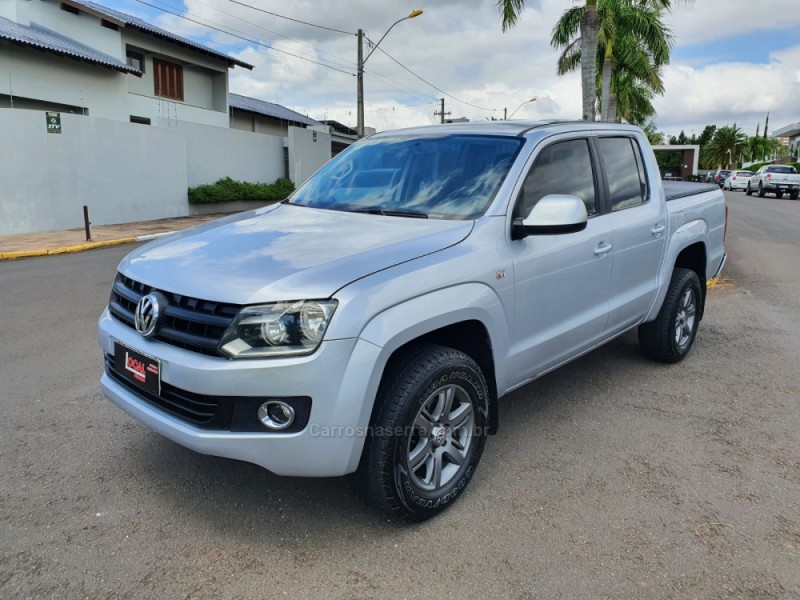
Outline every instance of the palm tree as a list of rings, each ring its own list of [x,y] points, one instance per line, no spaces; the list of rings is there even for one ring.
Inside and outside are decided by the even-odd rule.
[[[660,67],[668,62],[673,38],[661,20],[661,9],[670,7],[670,0],[600,0],[598,7],[599,18],[597,67],[601,73],[600,82],[600,94],[601,118],[605,121],[616,121],[616,84],[617,74],[630,73],[643,85],[659,93],[663,93],[663,85],[660,75]],[[575,39],[584,7],[575,7],[566,11],[553,30],[551,44],[563,50],[558,62],[557,73],[561,75],[576,69],[583,58],[583,41],[581,37]]]
[[[741,129],[735,126],[731,128],[727,126],[717,129],[711,141],[704,150],[705,158],[705,163],[720,164],[718,165],[727,164],[730,168],[734,168],[736,163],[747,155],[749,151],[749,147],[747,137]]]
[[[650,87],[642,84],[639,79],[627,72],[616,73],[609,102],[609,119],[617,121],[624,120],[629,123],[641,126],[649,119],[655,115],[655,110],[651,102],[657,93]]]
[[[580,30],[580,61],[581,65],[583,120],[595,121],[596,81],[597,67],[596,62],[598,33],[600,24],[598,14],[598,0],[582,0],[583,6],[567,10],[561,20],[577,17],[576,30]],[[496,0],[502,16],[502,27],[503,33],[517,24],[525,3],[525,0]]]
[[[581,0],[581,4],[566,10],[553,29],[551,43],[555,47],[563,49],[558,65],[558,73],[562,74],[576,69],[580,64],[582,79],[583,120],[594,121],[598,87],[603,120],[616,120],[617,89],[615,73],[631,71],[641,84],[649,87],[657,93],[663,93],[663,84],[660,78],[660,67],[668,62],[673,38],[661,20],[662,10],[671,10],[672,0]],[[502,16],[502,28],[504,32],[517,24],[526,0],[496,0]],[[597,72],[603,73],[598,86]],[[644,95],[640,94],[639,100],[644,100]]]

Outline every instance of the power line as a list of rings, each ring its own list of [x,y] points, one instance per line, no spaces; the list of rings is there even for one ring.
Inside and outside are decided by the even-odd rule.
[[[341,30],[304,21],[262,9],[245,3],[238,0],[228,0],[230,2],[244,6],[260,12],[305,25],[322,29],[347,35],[357,35],[354,33]]]
[[[295,58],[323,66],[334,70],[352,75],[354,74],[336,67],[342,66],[346,68],[350,66],[349,64],[342,65],[323,58],[324,63],[277,48],[270,44],[266,44],[247,36],[245,32],[232,28],[222,29],[220,24],[210,20],[202,22],[160,6],[149,3],[144,0],[136,0],[137,2],[226,34],[264,47],[287,55]],[[390,87],[416,100],[421,99],[425,101],[433,96],[413,87],[371,70],[369,73],[381,80]],[[313,46],[258,25],[252,24],[257,28],[291,40],[324,53],[334,55]],[[197,0],[199,4],[206,6],[228,16],[249,24],[249,22],[237,16],[217,8],[204,2]],[[218,42],[211,42],[217,46],[236,48],[235,46]]]
[[[194,0],[194,2],[207,7],[220,13],[247,24],[252,25],[259,29],[280,37],[310,48],[320,53],[329,55],[341,61],[337,66],[354,68],[355,64],[348,60],[340,56],[322,49],[303,41],[267,28],[216,7],[200,0]],[[336,62],[326,59],[321,59],[334,64]]]
[[[264,43],[245,36],[236,34],[181,14],[150,3],[143,0],[135,0],[139,3],[173,15],[186,20],[220,32],[225,34],[269,49],[289,56],[315,64],[343,73],[354,76],[355,74],[340,68],[299,55],[277,48],[270,44]]]
[[[494,108],[485,108],[463,100],[447,92],[435,85],[431,83],[416,73],[389,54],[378,45],[377,49],[398,65],[415,77],[424,83],[448,97],[458,102],[477,109],[491,112],[495,112],[499,110]],[[368,41],[374,45],[374,41],[370,40]]]

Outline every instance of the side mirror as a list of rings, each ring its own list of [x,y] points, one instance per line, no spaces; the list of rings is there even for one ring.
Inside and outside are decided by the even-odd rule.
[[[539,200],[525,219],[514,219],[512,228],[513,238],[520,239],[532,235],[548,235],[572,233],[581,231],[586,228],[588,219],[585,203],[578,196],[566,195],[547,195]]]

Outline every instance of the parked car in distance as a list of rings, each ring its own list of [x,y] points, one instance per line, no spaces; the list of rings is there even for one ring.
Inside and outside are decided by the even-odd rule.
[[[715,179],[716,172],[712,171],[709,171],[706,175],[704,179],[705,183],[710,183],[714,182],[714,177]]]
[[[752,171],[740,170],[732,171],[730,175],[724,180],[723,189],[734,190],[746,190],[748,184],[754,173]]]
[[[613,123],[500,121],[383,132],[358,142],[331,160],[283,202],[195,227],[135,249],[120,264],[97,329],[106,367],[100,383],[106,397],[146,426],[195,451],[254,463],[280,475],[315,477],[354,474],[355,487],[370,504],[401,520],[419,521],[432,517],[457,501],[475,474],[489,434],[499,431],[499,398],[634,328],[643,353],[654,360],[676,364],[690,353],[705,309],[706,283],[724,268],[727,213],[724,194],[716,185],[660,181],[658,162],[641,128]]]
[[[792,165],[765,165],[758,170],[752,177],[748,183],[746,188],[746,192],[748,196],[752,195],[754,191],[757,192],[759,197],[763,197],[768,193],[774,193],[778,199],[782,198],[785,193],[789,193],[791,200],[797,200],[800,195],[800,176]]]
[[[719,169],[714,176],[714,182],[718,184],[720,188],[722,188],[727,177],[731,174],[730,170]]]

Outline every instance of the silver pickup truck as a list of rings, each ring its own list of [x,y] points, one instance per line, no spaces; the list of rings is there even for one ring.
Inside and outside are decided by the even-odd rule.
[[[746,189],[746,193],[749,197],[756,191],[759,197],[763,197],[768,193],[775,194],[778,199],[782,198],[784,193],[789,194],[792,200],[797,200],[800,195],[800,176],[792,165],[765,165],[758,170],[749,180]]]
[[[200,226],[137,248],[120,263],[107,308],[99,319],[99,344],[106,359],[101,384],[105,396],[143,424],[197,452],[252,462],[282,476],[339,476],[352,473],[366,501],[402,520],[422,520],[437,514],[460,496],[475,473],[488,435],[498,431],[498,398],[636,327],[643,352],[654,360],[675,363],[691,350],[705,307],[706,281],[718,275],[725,262],[726,205],[717,185],[675,183],[662,187],[657,163],[642,130],[628,125],[578,122],[497,122],[417,128],[372,135],[334,158],[284,202]]]

